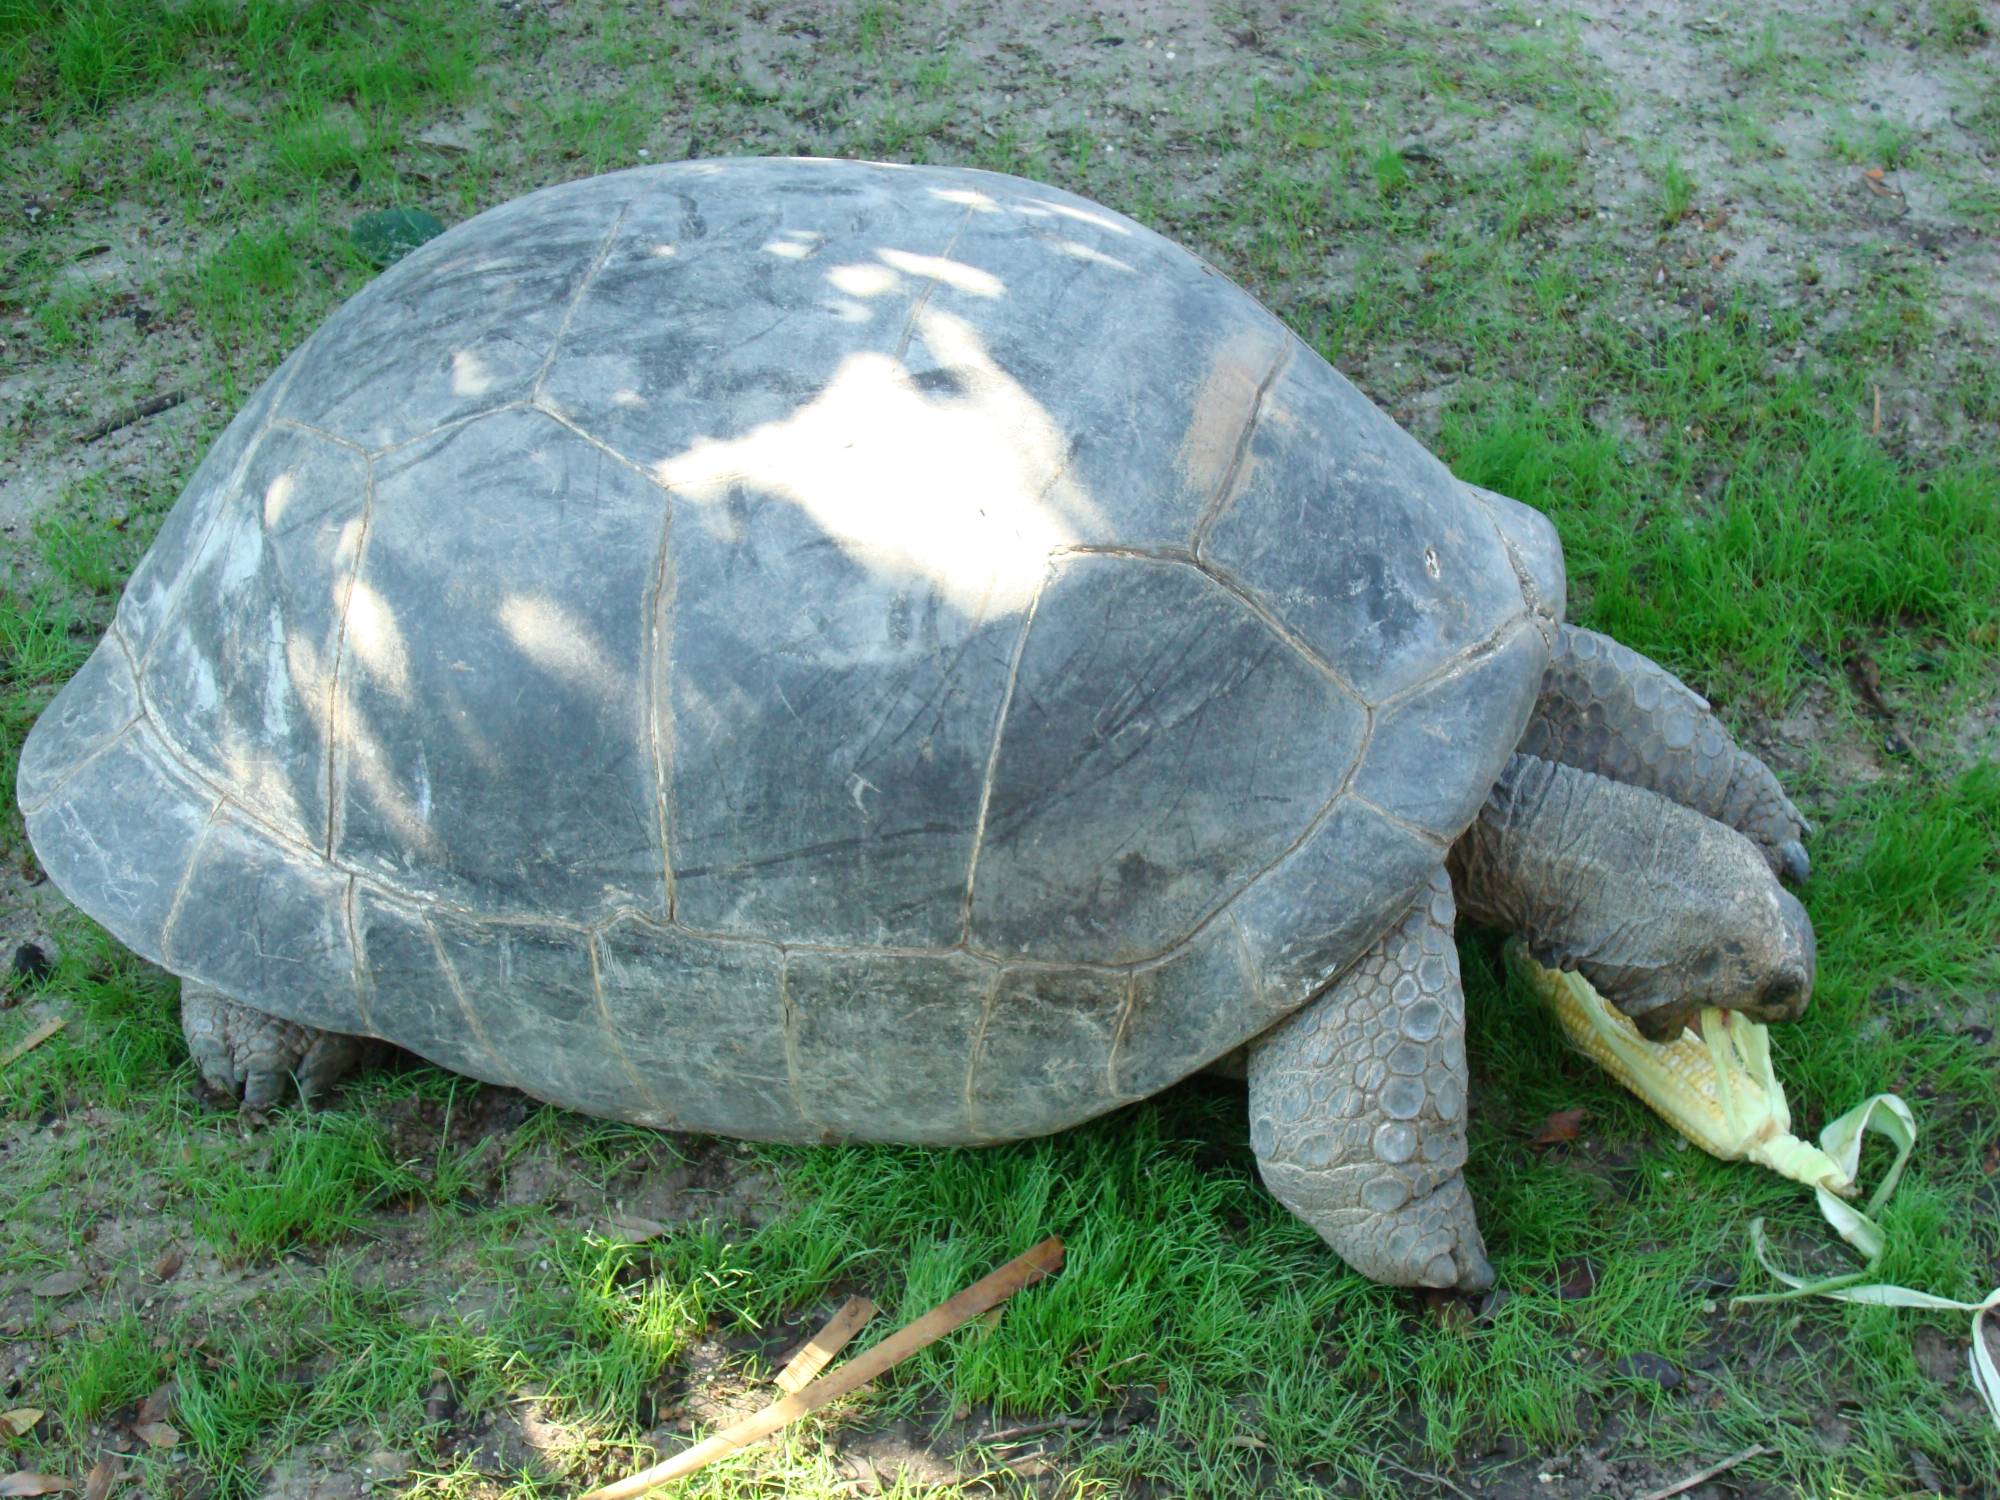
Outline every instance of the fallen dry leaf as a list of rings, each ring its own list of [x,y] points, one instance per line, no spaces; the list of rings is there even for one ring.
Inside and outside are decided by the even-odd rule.
[[[1269,1444],[1260,1438],[1246,1434],[1238,1434],[1226,1439],[1226,1445],[1240,1448],[1263,1451],[1269,1449]]]
[[[10,1437],[24,1436],[44,1415],[43,1408],[20,1408],[0,1412],[0,1434]]]
[[[1865,170],[1863,174],[1866,179],[1876,182],[1882,181],[1886,175],[1884,169],[1878,167],[1874,167]]]
[[[140,1424],[161,1423],[170,1415],[177,1399],[177,1385],[170,1381],[154,1390],[140,1406],[135,1421]]]
[[[176,1429],[163,1421],[137,1423],[132,1430],[134,1434],[150,1447],[161,1448],[172,1447],[180,1441],[180,1435]]]
[[[79,1291],[89,1284],[91,1279],[87,1272],[75,1268],[53,1273],[33,1283],[31,1290],[36,1296],[56,1298],[66,1297]]]
[[[86,1477],[81,1500],[105,1500],[123,1474],[124,1466],[122,1458],[112,1455],[100,1459],[91,1469]]]
[[[152,1264],[150,1269],[153,1277],[158,1280],[164,1281],[172,1279],[180,1270],[184,1262],[183,1253],[178,1246],[169,1246]]]
[[[73,1488],[69,1481],[61,1477],[24,1471],[18,1471],[0,1477],[0,1496],[40,1496],[58,1493]]]
[[[1530,1143],[1538,1148],[1574,1141],[1578,1138],[1581,1126],[1588,1113],[1584,1107],[1550,1113]]]

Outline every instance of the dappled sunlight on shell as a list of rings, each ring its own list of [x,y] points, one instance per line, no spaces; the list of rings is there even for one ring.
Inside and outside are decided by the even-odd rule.
[[[1016,211],[1028,217],[1055,215],[1092,226],[1122,236],[1129,236],[1132,231],[1104,214],[1045,199],[1032,199],[1029,206],[1018,207]]]
[[[851,355],[817,397],[783,421],[764,424],[731,441],[704,440],[654,466],[655,478],[679,496],[709,505],[741,485],[797,504],[850,557],[878,574],[926,579],[953,606],[972,616],[1025,609],[1039,586],[1050,552],[1078,540],[1066,517],[1093,517],[1091,501],[1065,474],[1067,443],[1063,432],[1029,393],[991,359],[970,323],[935,309],[917,315],[913,329],[952,387],[944,394],[926,390],[898,360],[877,352]]]
[[[620,680],[605,651],[582,622],[562,606],[544,597],[513,595],[502,600],[497,613],[502,628],[519,651],[548,674],[569,681],[579,682],[614,705],[622,696]]]
[[[835,267],[827,273],[827,280],[839,291],[852,297],[865,298],[880,296],[892,291],[901,284],[901,277],[887,265],[852,264]]]
[[[221,725],[218,748],[222,766],[234,795],[317,845],[324,830],[309,828],[292,789],[291,778],[264,746],[248,741],[234,725]]]
[[[778,238],[766,243],[762,248],[765,252],[785,259],[804,260],[820,250],[827,236],[816,230],[794,229],[786,231]]]
[[[1067,257],[1131,274],[1135,273],[1135,268],[1128,263],[1080,241],[1068,238],[1057,238],[1050,242],[1058,252]]]
[[[477,397],[485,394],[495,384],[495,376],[485,362],[472,350],[458,350],[452,356],[451,390],[453,395],[463,397]]]
[[[357,515],[344,523],[338,536],[333,551],[333,562],[339,570],[351,567],[357,556],[365,525]]]
[[[1000,205],[989,195],[976,189],[958,188],[934,188],[929,190],[931,196],[938,200],[961,205],[978,212],[987,213],[1000,211]]]
[[[263,501],[263,520],[267,530],[277,530],[284,513],[295,494],[296,482],[291,473],[284,472],[275,477],[267,487]]]
[[[347,637],[350,649],[391,692],[400,698],[407,698],[409,689],[407,648],[391,610],[378,593],[366,583],[356,577],[349,585],[350,593],[347,610]]]
[[[1005,287],[998,277],[972,266],[940,256],[922,255],[895,249],[877,250],[877,257],[886,264],[911,276],[936,280],[958,291],[986,298],[998,297],[1004,293]]]
[[[822,304],[823,308],[840,321],[850,323],[862,323],[870,321],[874,317],[873,310],[865,303],[849,298],[840,298]]]
[[[322,741],[330,741],[338,733],[344,752],[341,758],[351,779],[358,776],[371,799],[416,852],[429,852],[436,843],[423,818],[429,809],[414,806],[350,692],[343,694],[336,730],[330,663],[312,644],[294,633],[286,640],[286,653],[293,689],[319,728]],[[317,844],[323,831],[307,830]],[[329,787],[330,794],[338,797],[338,788]]]

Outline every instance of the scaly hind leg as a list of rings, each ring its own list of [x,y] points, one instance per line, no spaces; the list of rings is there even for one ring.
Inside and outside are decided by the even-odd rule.
[[[302,1101],[309,1102],[329,1091],[342,1077],[373,1058],[380,1046],[371,1039],[324,1031],[259,1011],[195,981],[182,981],[182,1026],[189,1049],[206,1085],[254,1110],[267,1110],[280,1102],[295,1079]]]
[[[1384,1284],[1484,1290],[1494,1281],[1461,1169],[1466,1159],[1464,1005],[1453,931],[1455,912],[1449,879],[1441,869],[1402,920],[1320,997],[1251,1044],[1248,1064],[1252,1143],[1264,1181],[1276,1197],[1311,1226],[1357,1271]]]

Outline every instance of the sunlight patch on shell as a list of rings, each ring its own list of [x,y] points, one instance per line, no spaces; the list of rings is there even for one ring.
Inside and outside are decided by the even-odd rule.
[[[653,475],[677,496],[706,505],[721,501],[738,485],[800,506],[852,559],[880,576],[924,580],[968,617],[1022,611],[1038,591],[1051,551],[1079,540],[1065,517],[1095,517],[1095,507],[1066,471],[1066,435],[1028,392],[991,358],[970,323],[935,308],[917,315],[913,330],[933,364],[954,377],[951,391],[926,391],[900,361],[879,351],[849,355],[819,395],[784,420],[764,424],[733,440],[700,439],[680,455],[655,463]]]

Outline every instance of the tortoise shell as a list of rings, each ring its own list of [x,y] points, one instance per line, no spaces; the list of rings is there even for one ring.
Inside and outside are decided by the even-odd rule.
[[[1225,276],[1131,219],[1059,190],[976,170],[750,158],[653,166],[548,188],[459,224],[371,282],[281,366],[213,446],[131,580],[104,641],[34,728],[18,790],[41,861],[77,904],[144,956],[278,1016],[391,1040],[451,1068],[605,1116],[749,1137],[977,1142],[1047,1132],[1165,1087],[1256,1035],[1315,995],[1406,909],[1478,807],[1523,730],[1545,659],[1554,535],[1534,513],[1468,488]]]

